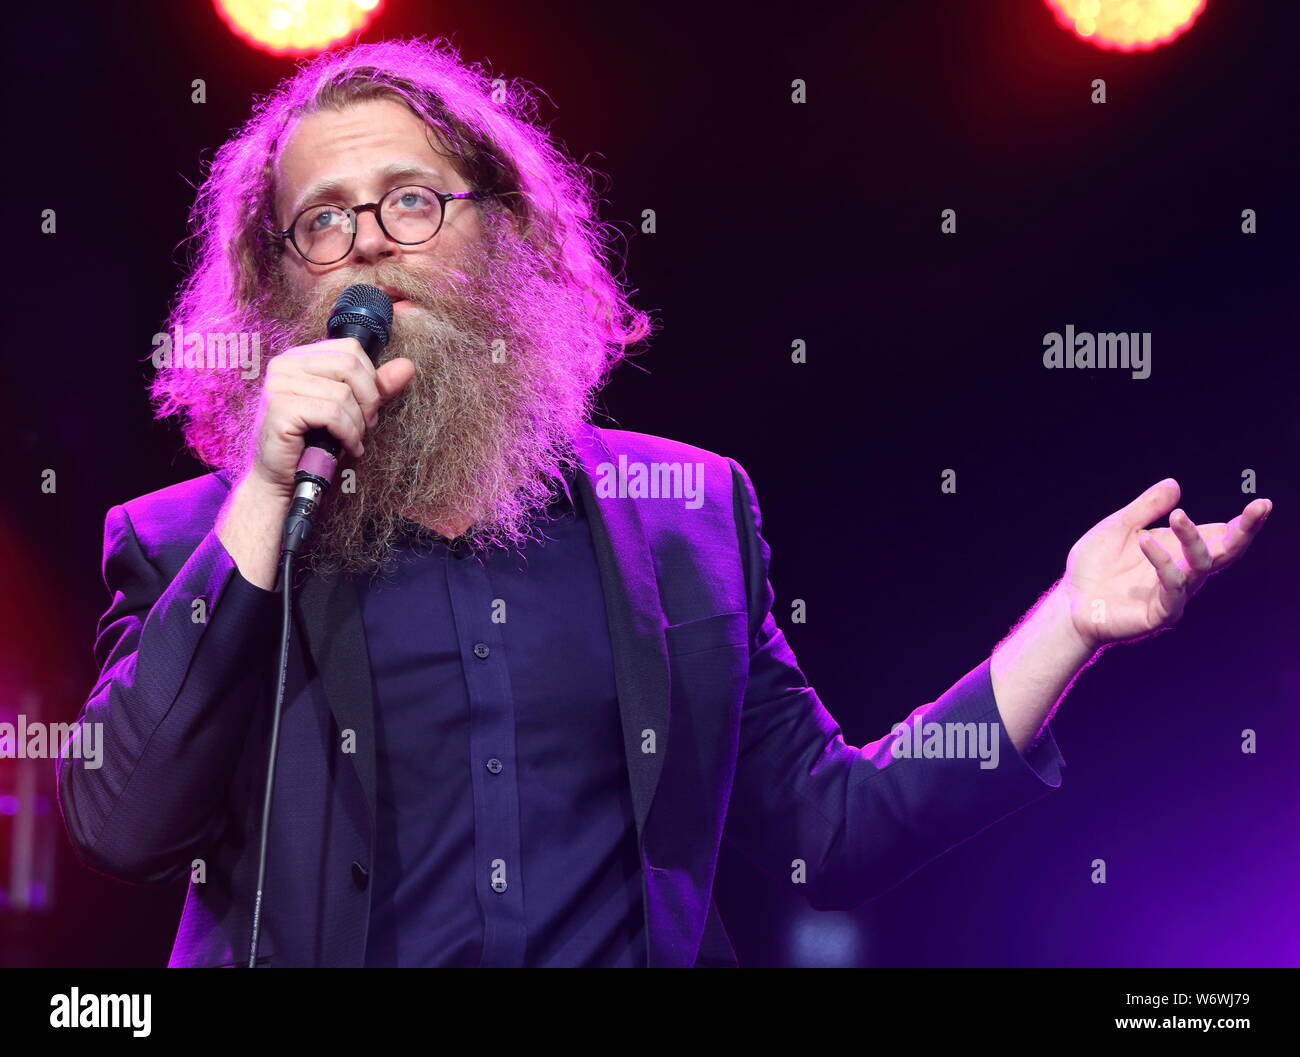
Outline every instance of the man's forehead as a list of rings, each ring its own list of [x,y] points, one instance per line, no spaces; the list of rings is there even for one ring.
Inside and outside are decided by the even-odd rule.
[[[421,171],[444,179],[455,171],[451,157],[435,148],[437,135],[408,107],[394,100],[370,100],[339,110],[322,110],[303,116],[289,129],[275,163],[277,197],[282,205],[292,205],[315,187],[360,188],[364,184],[385,179],[389,174]]]

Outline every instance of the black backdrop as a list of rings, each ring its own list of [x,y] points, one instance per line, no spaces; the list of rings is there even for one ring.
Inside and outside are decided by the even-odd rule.
[[[607,174],[603,215],[627,232],[627,276],[662,325],[650,350],[619,370],[603,401],[611,425],[674,437],[738,458],[755,480],[772,554],[778,617],[811,681],[854,745],[869,741],[973,667],[1060,572],[1069,546],[1090,525],[1163,476],[1177,476],[1194,520],[1224,520],[1241,510],[1241,472],[1251,468],[1278,509],[1249,559],[1208,586],[1173,633],[1109,652],[1078,684],[1053,726],[1068,766],[1063,787],[852,914],[817,914],[728,852],[720,866],[718,897],[743,965],[1295,965],[1298,946],[1296,588],[1295,276],[1299,14],[1290,6],[1213,1],[1189,34],[1152,54],[1104,53],[1060,29],[1040,1],[748,4],[431,4],[392,0],[365,37],[450,34],[465,55],[544,89],[543,116],[571,151]],[[35,688],[49,718],[73,719],[92,682],[93,624],[108,601],[98,573],[103,515],[109,506],[200,472],[172,425],[152,422],[145,393],[149,350],[181,271],[185,218],[201,163],[289,66],[232,38],[207,2],[22,6],[7,10],[5,256],[10,327],[0,392],[9,485],[0,495],[7,703]],[[128,887],[80,868],[50,810],[44,813],[56,862],[44,910],[0,917],[8,964],[153,965],[165,963],[184,889]],[[1152,332],[1152,375],[1043,369],[1042,335],[1070,323],[1082,330]],[[1259,730],[1259,754],[1238,751],[1242,728]],[[1109,884],[1090,884],[1090,862],[1110,863]],[[807,600],[808,623],[789,623],[791,599]],[[939,233],[944,208],[957,210],[957,235]],[[44,208],[57,209],[58,234],[40,233]],[[940,473],[957,470],[958,493],[940,494]],[[638,233],[643,209],[656,210],[657,233]],[[1092,79],[1106,79],[1108,103],[1090,102]],[[192,79],[206,79],[207,104],[190,102]],[[1257,210],[1258,234],[1240,232],[1245,208]],[[807,82],[807,104],[790,102],[793,79]],[[807,364],[791,363],[792,340],[807,342]],[[46,468],[57,470],[57,493],[40,491]]]

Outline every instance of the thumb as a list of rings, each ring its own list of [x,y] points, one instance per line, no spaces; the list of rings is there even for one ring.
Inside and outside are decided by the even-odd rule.
[[[414,363],[410,359],[399,357],[385,363],[376,370],[375,379],[381,402],[386,403],[399,394],[414,376],[416,369]]]
[[[1166,478],[1150,487],[1118,512],[1118,517],[1128,528],[1139,529],[1168,514],[1174,509],[1180,498],[1180,487],[1174,478]]]

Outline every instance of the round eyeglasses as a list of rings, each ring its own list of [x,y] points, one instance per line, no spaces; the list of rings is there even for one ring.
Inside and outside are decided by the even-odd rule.
[[[345,207],[334,204],[316,204],[305,207],[286,230],[272,232],[280,238],[289,240],[299,254],[308,262],[319,265],[335,264],[350,255],[355,242],[359,214],[369,211],[374,213],[381,230],[387,238],[402,245],[418,245],[428,241],[438,234],[444,223],[447,203],[456,200],[481,200],[493,196],[490,192],[471,191],[448,193],[417,185],[404,185],[387,192],[379,202]]]

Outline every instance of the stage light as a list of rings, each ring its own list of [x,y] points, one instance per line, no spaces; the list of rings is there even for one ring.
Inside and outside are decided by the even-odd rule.
[[[1125,51],[1150,50],[1171,41],[1190,28],[1204,8],[1206,0],[1045,0],[1060,24],[1088,42],[1102,48]]]
[[[315,54],[365,28],[380,8],[383,0],[213,0],[217,11],[232,31],[253,46],[276,55],[306,56]]]

